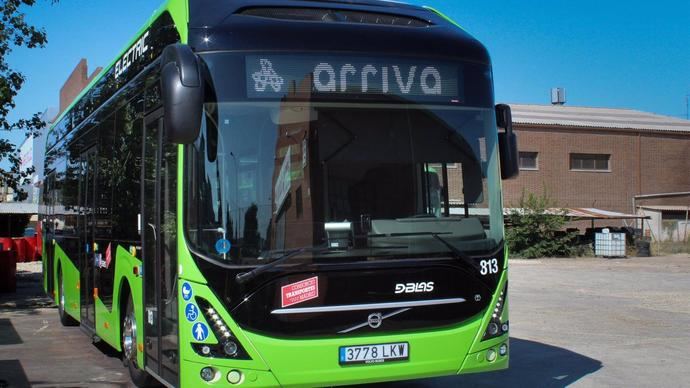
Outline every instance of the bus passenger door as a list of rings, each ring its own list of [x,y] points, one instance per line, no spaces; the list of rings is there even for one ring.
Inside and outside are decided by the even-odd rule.
[[[55,193],[54,188],[55,172],[51,170],[46,176],[44,180],[43,197],[43,215],[39,222],[41,223],[41,233],[43,233],[42,239],[45,243],[45,247],[42,253],[44,265],[44,285],[46,293],[55,299],[54,288],[54,247],[53,242],[54,236],[53,232],[54,224],[53,218],[54,210],[54,199]]]
[[[144,295],[146,311],[145,321],[146,365],[147,371],[154,373],[171,385],[177,387],[179,378],[177,275],[176,233],[177,157],[177,146],[163,142],[163,121],[160,110],[148,116],[145,120],[142,181],[144,185],[143,199],[142,203],[144,270]]]
[[[81,306],[81,325],[94,330],[95,314],[95,310],[93,290],[95,275],[94,249],[95,235],[95,222],[96,176],[96,169],[98,158],[97,149],[94,147],[82,153],[81,158],[80,193],[80,221],[79,219],[81,238],[81,254],[79,258]]]

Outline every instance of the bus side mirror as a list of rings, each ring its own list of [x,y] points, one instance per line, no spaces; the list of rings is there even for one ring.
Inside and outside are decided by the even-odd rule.
[[[505,129],[498,134],[500,160],[501,176],[503,180],[517,177],[519,173],[517,139],[512,127],[512,116],[510,106],[505,104],[497,104],[496,109],[497,127]]]
[[[164,111],[164,128],[167,141],[177,144],[188,144],[194,142],[199,134],[203,109],[203,90],[198,59],[190,47],[182,44],[174,44],[166,47],[161,55],[161,89]]]

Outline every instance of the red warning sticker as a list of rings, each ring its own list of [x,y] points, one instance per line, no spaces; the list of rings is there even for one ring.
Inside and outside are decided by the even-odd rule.
[[[314,277],[286,285],[281,287],[281,305],[283,308],[313,299],[318,298],[318,277]]]

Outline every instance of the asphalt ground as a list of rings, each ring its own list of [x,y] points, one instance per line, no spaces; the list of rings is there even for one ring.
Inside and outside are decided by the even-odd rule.
[[[665,257],[617,259],[580,259],[514,260],[510,263],[511,365],[507,371],[370,385],[375,388],[410,387],[605,387],[690,387],[690,255],[676,255]],[[0,294],[0,387],[126,387],[131,383],[117,353],[106,346],[95,344],[78,328],[65,328],[60,325],[55,308],[40,293],[40,274],[20,268],[17,294]]]

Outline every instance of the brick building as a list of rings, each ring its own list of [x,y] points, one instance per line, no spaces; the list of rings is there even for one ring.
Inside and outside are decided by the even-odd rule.
[[[103,67],[97,67],[89,76],[87,60],[82,58],[70,74],[60,90],[59,95],[59,113],[62,113],[74,100],[89,83],[99,74]]]
[[[629,213],[635,213],[640,209],[633,209],[633,199],[634,195],[690,191],[690,121],[632,110],[577,107],[558,105],[530,105],[512,104],[513,122],[518,138],[518,146],[520,153],[520,177],[503,183],[506,207],[516,204],[523,190],[540,194],[545,188],[560,207],[592,207],[605,210]],[[681,197],[644,200],[644,205],[690,205],[690,196]]]

